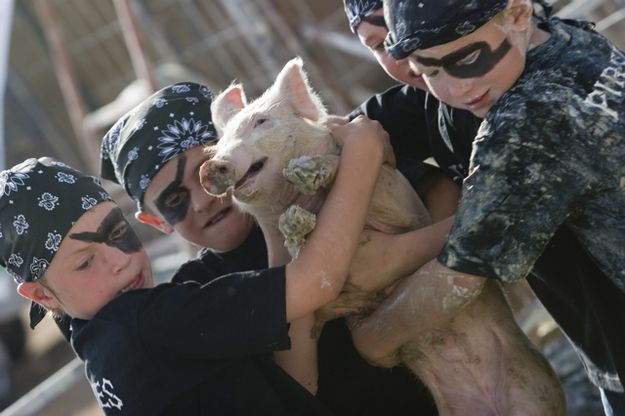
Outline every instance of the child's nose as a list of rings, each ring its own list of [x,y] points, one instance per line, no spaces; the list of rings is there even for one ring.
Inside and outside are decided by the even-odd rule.
[[[450,94],[454,97],[462,97],[466,95],[472,89],[473,85],[472,80],[468,79],[463,79],[457,78],[447,75],[445,75],[444,81]]]
[[[202,212],[208,210],[219,198],[208,194],[203,189],[198,181],[197,185],[191,189],[191,209],[195,212]]]
[[[120,249],[116,247],[109,247],[109,260],[112,266],[112,270],[114,274],[117,274],[124,270],[130,263],[131,259],[131,254],[127,253]]]

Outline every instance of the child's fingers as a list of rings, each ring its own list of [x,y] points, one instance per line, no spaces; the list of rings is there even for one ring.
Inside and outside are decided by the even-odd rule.
[[[357,140],[365,145],[366,141],[373,142],[382,142],[384,154],[384,162],[394,167],[396,163],[394,154],[390,142],[390,137],[379,122],[371,119],[363,115],[360,115],[348,123],[331,128],[331,132],[338,144],[343,147],[347,140]]]
[[[366,116],[360,115],[350,122],[340,125],[336,125],[331,128],[331,133],[341,144],[348,140],[355,138],[359,140],[364,140],[368,139],[375,140],[383,140],[388,141],[388,135],[379,122],[368,118]]]
[[[395,156],[390,141],[390,137],[382,125],[382,124],[363,115],[361,115],[352,121],[352,123],[357,123],[360,129],[360,134],[369,134],[376,140],[383,142],[384,150],[384,163],[390,164],[391,166],[395,167],[396,163]]]

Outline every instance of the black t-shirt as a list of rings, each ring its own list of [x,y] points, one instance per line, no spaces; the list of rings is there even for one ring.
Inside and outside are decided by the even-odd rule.
[[[285,269],[281,267],[257,272],[246,272],[222,276],[205,285],[196,282],[163,284],[151,289],[128,292],[112,300],[89,321],[72,319],[72,346],[85,364],[86,375],[101,406],[108,415],[317,415],[331,414],[319,401],[275,364],[272,359],[272,351],[290,348],[285,300]]]
[[[388,369],[370,366],[358,353],[353,345],[350,332],[343,319],[335,319],[325,324],[318,343],[319,386],[317,397],[336,414],[342,416],[407,415],[433,415],[437,414],[434,402],[424,385],[407,369],[403,367]],[[224,273],[230,273],[246,267],[258,269],[267,267],[267,257],[265,241],[259,228],[255,228],[244,243],[230,252],[218,253],[208,250],[201,250],[200,255],[201,262],[191,261],[181,267],[173,280],[182,281],[191,277],[200,282],[209,282]]]
[[[413,87],[398,85],[372,97],[347,116],[350,120],[363,113],[373,119],[378,120],[389,134],[391,143],[398,161],[398,169],[405,171],[405,166],[415,160],[422,161],[432,157],[442,170],[459,185],[467,174],[472,142],[481,121],[467,111],[457,110],[443,104],[428,93]]]
[[[535,264],[527,279],[537,297],[573,343],[580,350],[591,379],[600,384],[595,376],[593,367],[598,367],[604,372],[619,375],[621,380],[625,380],[625,333],[622,329],[621,317],[625,315],[625,296],[598,267],[570,229],[563,225],[557,231]],[[455,172],[469,172],[472,144],[481,121],[469,112],[451,108],[423,91],[414,88],[398,86],[372,97],[351,114],[352,118],[361,113],[379,121],[389,133],[396,155],[400,159],[405,156],[422,160],[432,156],[448,175],[456,180]],[[459,170],[454,167],[454,159],[462,166]]]

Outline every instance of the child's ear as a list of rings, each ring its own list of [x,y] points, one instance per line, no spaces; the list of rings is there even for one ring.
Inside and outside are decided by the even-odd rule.
[[[508,5],[504,12],[504,17],[508,24],[520,31],[528,29],[533,17],[533,7],[531,3],[525,0],[509,0]]]
[[[57,299],[51,291],[41,284],[37,282],[21,282],[17,288],[17,292],[23,297],[37,303],[50,310],[60,309],[60,305]]]
[[[162,232],[166,234],[171,234],[174,230],[166,221],[158,217],[152,215],[144,211],[139,211],[135,213],[135,217],[138,221],[142,223],[147,224]]]

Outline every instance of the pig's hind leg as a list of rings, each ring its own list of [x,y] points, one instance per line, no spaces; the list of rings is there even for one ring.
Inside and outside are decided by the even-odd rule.
[[[340,159],[338,155],[320,155],[318,156],[303,156],[291,160],[283,171],[283,175],[287,181],[293,185],[298,192],[307,195],[313,195],[317,193],[319,189],[327,187],[334,181],[338,167]]]

